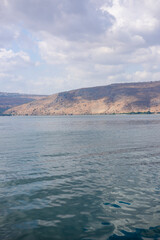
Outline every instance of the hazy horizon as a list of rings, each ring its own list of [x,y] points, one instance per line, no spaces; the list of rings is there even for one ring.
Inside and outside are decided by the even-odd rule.
[[[149,81],[133,82],[120,82],[114,83],[103,85],[99,85],[90,87],[89,85],[89,87],[85,87],[70,89],[60,92],[57,92],[49,94],[42,94],[44,93],[39,94],[35,93],[37,92],[33,93],[17,92],[3,92],[1,91],[0,93],[12,94],[33,95],[43,95],[41,96],[45,95],[44,96],[46,95],[47,96],[56,94],[66,92],[74,91],[82,89],[96,88],[100,87],[107,86],[114,84],[114,85],[125,84],[138,84],[143,83],[141,84],[145,83],[158,82],[160,82],[160,80],[156,80],[158,81]]]

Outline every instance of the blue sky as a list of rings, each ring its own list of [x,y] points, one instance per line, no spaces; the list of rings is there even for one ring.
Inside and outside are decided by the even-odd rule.
[[[0,0],[0,74],[1,92],[14,92],[44,94],[51,94],[62,91],[85,87],[89,87],[124,82],[151,81],[160,80],[160,0],[153,0],[81,0]]]

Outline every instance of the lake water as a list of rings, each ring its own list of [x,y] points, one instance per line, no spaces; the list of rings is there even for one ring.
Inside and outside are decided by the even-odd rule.
[[[77,116],[35,117],[0,117],[0,240],[83,240],[103,240],[160,239],[160,115],[114,115],[112,116]]]

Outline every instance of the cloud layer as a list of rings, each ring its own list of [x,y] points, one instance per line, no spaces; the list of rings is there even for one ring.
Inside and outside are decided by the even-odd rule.
[[[159,62],[160,60],[160,17],[159,13],[160,7],[160,0],[153,1],[149,0],[80,0],[44,0],[1,0],[0,5],[0,20],[1,24],[0,33],[0,71],[1,91],[19,92],[27,92],[51,94],[57,92],[76,88],[103,85],[118,82],[143,81],[150,81],[159,80],[160,70]]]

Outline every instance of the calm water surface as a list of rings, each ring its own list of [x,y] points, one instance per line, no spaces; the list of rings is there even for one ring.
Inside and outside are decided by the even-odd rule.
[[[146,239],[160,239],[160,115],[120,115],[118,116],[72,116],[50,117],[0,117],[0,240],[83,240]]]

